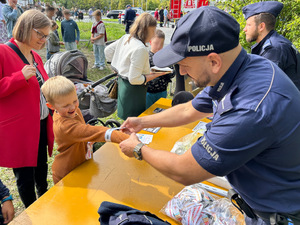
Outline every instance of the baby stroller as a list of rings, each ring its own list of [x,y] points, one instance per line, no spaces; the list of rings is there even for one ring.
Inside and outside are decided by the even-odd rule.
[[[46,62],[44,66],[47,73],[50,78],[56,75],[61,75],[66,77],[72,81],[75,85],[79,101],[79,108],[80,108],[85,120],[89,124],[94,125],[100,122],[103,126],[114,127],[118,127],[121,125],[118,121],[110,119],[105,123],[98,118],[106,117],[110,115],[115,112],[117,107],[117,103],[115,99],[110,99],[108,91],[110,86],[113,82],[112,78],[118,75],[115,73],[108,75],[101,79],[95,82],[93,82],[87,79],[87,72],[88,62],[86,57],[81,51],[77,50],[73,50],[71,51],[60,52],[51,56],[51,58]],[[108,81],[105,85],[101,83],[107,82]]]

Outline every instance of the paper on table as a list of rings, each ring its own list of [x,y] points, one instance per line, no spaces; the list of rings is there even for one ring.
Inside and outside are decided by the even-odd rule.
[[[152,142],[153,136],[154,135],[142,134],[137,134],[138,137],[140,141],[144,144],[150,144]]]
[[[150,71],[161,72],[168,72],[172,73],[173,71],[171,68],[167,67],[162,68],[155,66],[150,68],[152,70]]]

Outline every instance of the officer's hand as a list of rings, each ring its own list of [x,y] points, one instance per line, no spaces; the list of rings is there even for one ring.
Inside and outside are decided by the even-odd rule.
[[[123,129],[122,131],[128,134],[135,133],[137,133],[143,129],[142,124],[141,126],[141,121],[140,121],[141,119],[137,117],[130,117],[121,125],[121,129],[122,127]]]
[[[132,133],[129,138],[120,143],[119,146],[124,154],[129,157],[133,157],[133,150],[137,144],[141,143],[140,142],[136,134],[134,133]]]
[[[36,75],[36,68],[32,65],[25,65],[22,70],[21,70],[26,80],[30,79],[31,77]]]
[[[14,207],[12,201],[5,201],[2,205],[2,212],[4,220],[4,224],[9,224],[7,223],[11,222],[14,217]]]

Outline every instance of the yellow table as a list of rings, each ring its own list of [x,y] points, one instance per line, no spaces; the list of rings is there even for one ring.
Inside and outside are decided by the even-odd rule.
[[[139,161],[133,158],[129,158],[122,154],[117,144],[107,143],[94,154],[94,158],[84,163],[69,174],[40,198],[9,224],[58,225],[67,225],[84,224],[88,225],[99,224],[99,216],[97,212],[100,205],[104,200],[127,205],[138,209],[152,212],[161,218],[168,221],[172,224],[179,224],[158,211],[175,195],[181,190],[184,186],[164,176],[143,161]],[[191,132],[191,129],[196,126],[197,122],[177,128],[162,128],[154,135],[152,143],[149,146],[156,149],[171,150],[175,142],[181,137]],[[152,114],[153,110],[158,107],[163,108],[169,108],[172,101],[165,99],[161,99],[144,112],[141,116]],[[142,131],[142,133],[150,133]]]

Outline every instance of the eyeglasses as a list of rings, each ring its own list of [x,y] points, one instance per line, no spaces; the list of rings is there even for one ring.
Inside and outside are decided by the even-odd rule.
[[[34,31],[36,32],[39,39],[42,40],[42,39],[49,40],[50,36],[49,35],[45,35],[37,30],[38,29],[33,28]]]

